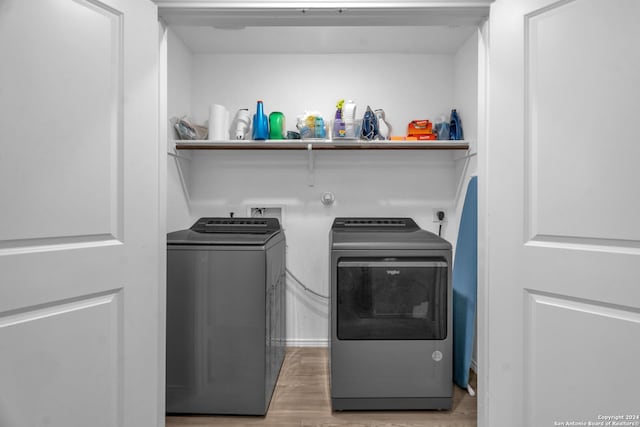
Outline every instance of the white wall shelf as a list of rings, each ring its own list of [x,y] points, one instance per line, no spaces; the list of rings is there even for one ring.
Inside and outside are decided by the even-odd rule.
[[[378,141],[368,142],[356,140],[352,141],[318,140],[277,140],[255,141],[238,141],[234,140],[224,141],[209,141],[205,140],[197,141],[186,141],[180,140],[175,142],[176,150],[362,150],[461,150],[469,150],[469,141]]]
[[[307,185],[311,187],[315,186],[315,172],[313,151],[320,150],[468,150],[470,146],[470,141],[377,141],[369,142],[358,140],[345,141],[323,140],[283,140],[245,141],[229,140],[225,141],[193,140],[189,141],[175,140],[175,150],[307,150],[307,160],[308,166]]]

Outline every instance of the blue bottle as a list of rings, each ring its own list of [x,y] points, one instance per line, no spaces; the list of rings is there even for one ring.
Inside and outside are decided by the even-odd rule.
[[[256,112],[253,117],[253,125],[252,136],[253,140],[266,140],[269,134],[268,117],[264,113],[263,106],[263,102],[258,99]]]
[[[324,121],[322,117],[317,117],[315,118],[314,129],[315,137],[318,138],[324,138],[326,137],[326,133]]]
[[[457,112],[454,108],[451,113],[450,119],[449,134],[449,140],[462,140],[464,139],[461,121]]]
[[[361,138],[365,140],[371,141],[377,138],[378,132],[377,118],[369,106],[367,106],[367,110],[365,112],[362,125]]]

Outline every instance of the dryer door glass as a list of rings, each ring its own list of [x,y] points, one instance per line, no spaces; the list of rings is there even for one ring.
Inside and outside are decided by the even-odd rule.
[[[448,267],[446,261],[438,259],[422,258],[346,258],[339,261],[337,270],[337,334],[339,340],[380,340],[445,339],[447,332],[447,301]]]

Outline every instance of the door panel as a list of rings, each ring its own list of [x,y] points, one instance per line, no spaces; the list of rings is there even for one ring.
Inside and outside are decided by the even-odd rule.
[[[526,299],[526,316],[524,328],[527,339],[525,343],[525,398],[530,426],[551,425],[550,420],[565,421],[570,420],[598,422],[598,415],[617,414],[632,415],[637,408],[638,393],[625,393],[625,384],[637,368],[636,340],[640,323],[640,313],[631,307],[615,306],[558,295],[528,292]],[[616,397],[603,400],[603,395]]]
[[[626,193],[625,183],[637,181],[635,161],[640,155],[640,146],[635,138],[637,127],[633,125],[637,111],[634,100],[640,93],[640,56],[623,48],[632,40],[640,40],[640,28],[637,24],[640,8],[636,1],[619,1],[610,7],[600,6],[596,0],[580,0],[569,2],[557,2],[526,15],[524,27],[525,79],[525,142],[528,147],[525,155],[529,174],[527,178],[529,238],[564,243],[604,244],[640,247],[640,205]],[[619,8],[626,4],[630,9],[629,13],[621,13]]]
[[[55,302],[4,315],[0,321],[0,339],[5,349],[11,349],[4,355],[0,370],[0,376],[5,384],[12,384],[11,393],[3,392],[0,408],[0,423],[7,426],[59,424],[64,425],[117,426],[122,418],[122,403],[119,398],[122,394],[122,366],[118,356],[122,349],[121,296],[118,291],[70,301]]]
[[[4,58],[11,58],[11,66],[0,68],[0,80],[12,83],[4,85],[0,108],[8,113],[0,116],[0,124],[5,140],[11,142],[2,146],[8,161],[0,170],[0,181],[3,195],[13,202],[4,206],[0,232],[5,248],[17,244],[53,244],[74,241],[98,240],[121,238],[122,218],[122,166],[118,159],[122,152],[122,117],[123,63],[122,14],[104,4],[80,0],[63,2],[39,1],[36,8],[29,2],[7,2],[0,17],[0,36]],[[22,222],[29,226],[15,227]]]
[[[158,28],[156,7],[147,0],[7,0],[0,3],[0,82],[0,128],[3,132],[3,149],[0,155],[0,192],[3,202],[0,225],[0,343],[0,426],[134,426],[163,424],[164,331],[158,314],[163,312],[164,274],[160,259],[164,233],[160,225],[160,205],[158,123]]]
[[[486,342],[480,341],[480,353],[485,355],[486,394],[480,394],[480,426],[542,426],[570,422],[598,422],[598,415],[637,415],[637,384],[640,374],[631,355],[640,354],[640,228],[636,220],[640,215],[635,162],[640,153],[637,141],[638,125],[634,117],[640,92],[640,51],[635,48],[640,32],[636,22],[640,12],[640,3],[633,0],[600,1],[596,0],[498,0],[492,5],[490,21],[490,111],[485,192],[487,225],[487,273]]]

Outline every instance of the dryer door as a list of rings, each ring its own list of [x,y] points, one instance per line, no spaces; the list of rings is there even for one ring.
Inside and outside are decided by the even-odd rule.
[[[434,258],[343,258],[338,262],[337,285],[337,339],[342,340],[441,340],[447,338],[447,302],[448,266],[446,260]]]

